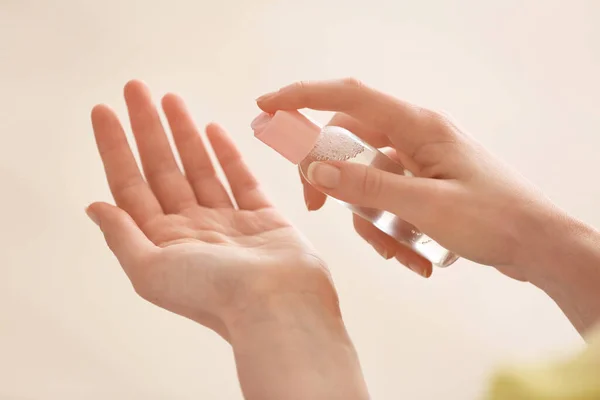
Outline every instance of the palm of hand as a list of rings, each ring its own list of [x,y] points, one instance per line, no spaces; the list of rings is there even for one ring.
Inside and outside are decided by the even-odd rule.
[[[257,287],[281,290],[276,281],[280,275],[296,270],[326,271],[313,250],[290,224],[272,207],[259,189],[256,181],[242,161],[239,152],[221,127],[212,124],[207,127],[207,135],[230,186],[237,208],[218,178],[203,143],[181,99],[173,95],[164,96],[163,106],[187,176],[179,171],[163,128],[147,89],[142,83],[133,81],[126,86],[125,95],[132,127],[147,181],[142,177],[125,138],[123,130],[114,112],[105,106],[97,106],[91,114],[96,140],[105,168],[108,181],[118,207],[102,203],[92,204],[87,211],[103,230],[107,242],[131,280],[137,292],[146,299],[162,307],[195,320],[213,329],[224,337],[228,335],[223,321],[224,315],[234,313],[250,300]]]
[[[278,245],[270,240],[274,237],[289,234],[290,225],[281,216],[276,210],[270,207],[253,211],[230,208],[223,208],[213,209],[200,206],[194,206],[176,214],[163,215],[155,220],[149,222],[145,228],[151,241],[160,247],[168,247],[183,243],[199,245],[220,246],[226,246],[230,248],[246,248],[251,249]]]

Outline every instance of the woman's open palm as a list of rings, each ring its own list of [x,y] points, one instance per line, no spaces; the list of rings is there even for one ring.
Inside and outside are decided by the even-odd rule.
[[[233,200],[218,177],[202,139],[183,102],[177,95],[168,94],[163,98],[162,105],[186,174],[179,169],[157,110],[152,101],[148,88],[140,81],[130,81],[125,88],[125,96],[132,128],[145,175],[140,172],[119,120],[111,109],[103,105],[96,106],[92,112],[92,121],[96,140],[111,191],[118,207],[103,203],[94,203],[88,209],[88,214],[101,228],[108,244],[141,296],[162,307],[200,322],[227,338],[224,319],[233,318],[260,293],[287,289],[286,282],[302,285],[302,276],[311,276],[309,287],[314,287],[314,275],[327,286],[331,285],[328,273],[312,248],[301,236],[271,205],[260,190],[256,180],[249,171],[235,145],[220,126],[211,123],[206,129],[206,133],[232,192]]]

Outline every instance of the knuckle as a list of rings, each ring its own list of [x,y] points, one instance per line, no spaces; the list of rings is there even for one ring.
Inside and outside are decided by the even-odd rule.
[[[427,121],[436,121],[440,119],[441,115],[441,114],[434,110],[424,107],[418,107],[418,113],[420,118]]]
[[[354,88],[359,89],[363,88],[364,86],[363,82],[360,80],[354,77],[347,77],[342,79],[342,81],[343,85]]]
[[[446,110],[438,110],[437,113],[441,116],[447,121],[454,121],[454,119],[450,112],[449,112]]]
[[[448,115],[444,113],[435,111],[431,111],[430,118],[433,123],[437,126],[442,127],[448,127],[452,125],[451,121]]]
[[[298,81],[289,86],[289,93],[296,97],[300,102],[304,103],[308,103],[310,99],[309,98],[309,88],[310,82],[305,80],[301,80],[303,81]]]
[[[365,89],[366,87],[362,81],[356,78],[352,77],[347,77],[340,80],[343,94],[338,107],[337,106],[338,110],[346,112],[350,112],[357,107],[362,103],[366,101],[365,97],[366,91]]]
[[[425,125],[429,128],[428,130],[432,133],[437,134],[443,137],[452,134],[454,131],[454,125],[450,117],[447,113],[437,111],[425,108],[419,108],[419,115]]]
[[[363,194],[371,198],[377,198],[380,194],[382,190],[382,182],[381,175],[373,168],[366,168],[363,177],[361,184],[361,190]]]
[[[292,87],[294,90],[301,91],[305,90],[309,85],[309,81],[303,80],[302,81],[298,81],[292,84]]]

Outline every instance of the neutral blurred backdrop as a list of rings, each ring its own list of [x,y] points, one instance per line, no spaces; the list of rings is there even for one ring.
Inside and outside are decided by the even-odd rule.
[[[230,349],[219,337],[200,326],[139,300],[93,224],[84,216],[84,207],[94,200],[111,200],[90,129],[89,112],[94,103],[109,103],[123,116],[122,84],[133,77],[147,81],[157,99],[169,90],[184,95],[200,125],[216,119],[229,129],[275,204],[315,243],[331,266],[348,327],[355,342],[374,399],[473,399],[479,396],[490,373],[499,365],[555,358],[582,347],[582,340],[550,299],[529,284],[513,282],[493,270],[463,260],[425,280],[393,262],[384,262],[352,232],[349,212],[332,202],[322,212],[306,213],[295,168],[253,138],[248,124],[258,111],[253,98],[295,80],[354,76],[403,98],[451,113],[471,134],[537,184],[562,207],[590,223],[600,225],[600,185],[597,181],[600,119],[600,2],[594,0],[414,1],[340,1],[312,0],[194,1],[122,0],[83,1],[0,0],[0,399],[241,399]],[[325,123],[327,115],[314,114]]]

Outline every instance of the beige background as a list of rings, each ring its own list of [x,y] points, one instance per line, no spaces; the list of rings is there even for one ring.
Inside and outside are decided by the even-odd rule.
[[[110,199],[91,134],[88,111],[96,102],[107,102],[124,115],[121,87],[132,76],[147,80],[157,97],[172,89],[186,96],[199,123],[218,120],[230,129],[272,199],[318,247],[330,263],[340,294],[347,324],[360,354],[374,399],[476,399],[493,367],[508,361],[538,359],[575,350],[583,343],[554,304],[534,287],[510,281],[493,270],[462,261],[426,281],[391,262],[384,262],[352,232],[348,212],[333,203],[322,212],[309,215],[304,209],[295,169],[252,138],[248,123],[257,112],[253,98],[294,80],[354,76],[405,98],[450,112],[476,137],[542,187],[558,204],[593,224],[600,225],[600,186],[596,179],[600,118],[600,1],[519,0],[491,1],[234,1],[64,0],[60,1],[0,0],[0,399],[240,399],[230,348],[208,330],[139,300],[95,228],[82,213],[89,201]]]

